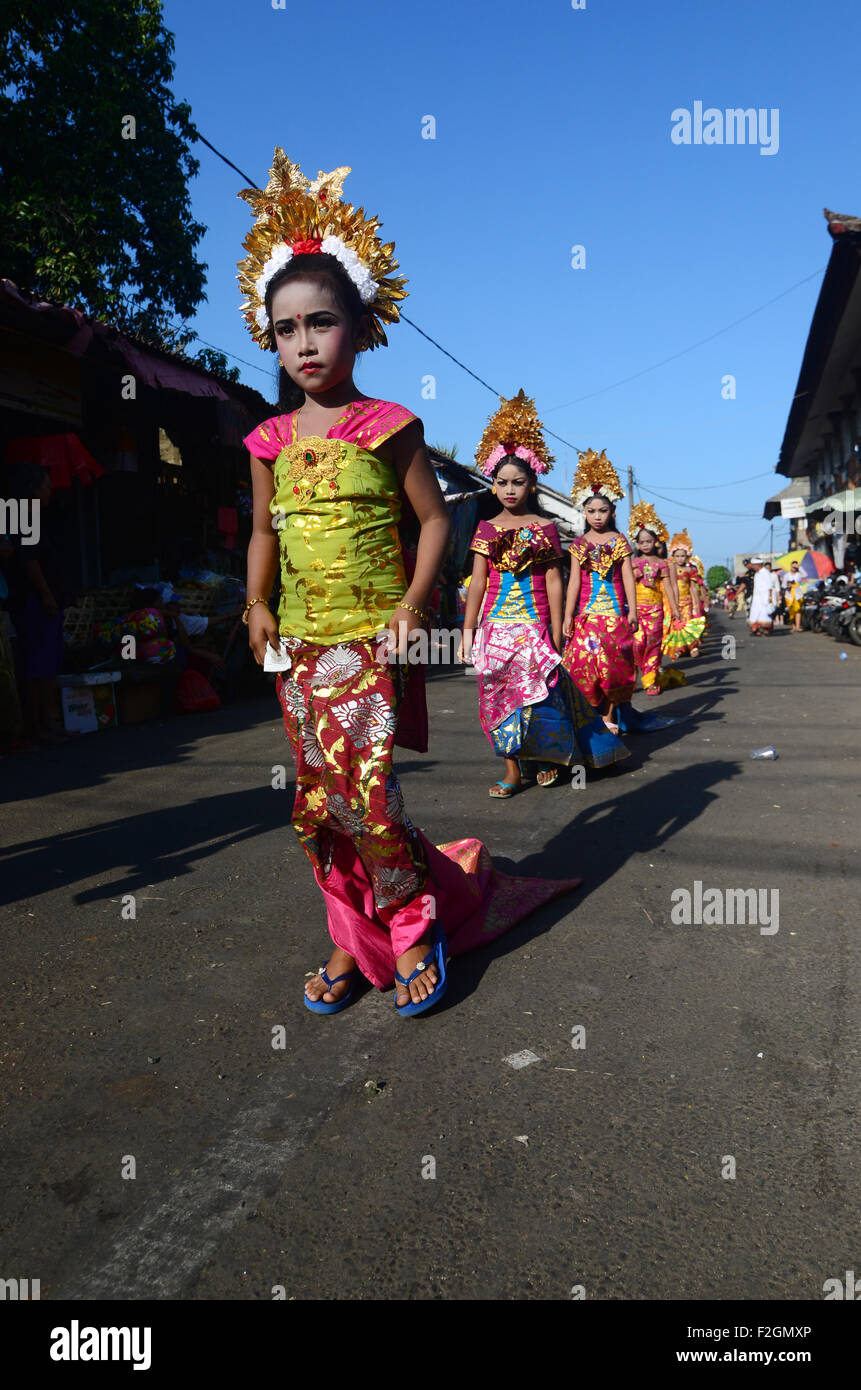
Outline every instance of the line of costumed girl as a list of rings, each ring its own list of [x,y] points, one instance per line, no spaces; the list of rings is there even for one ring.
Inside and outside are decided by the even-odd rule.
[[[496,871],[483,844],[467,839],[435,847],[409,819],[392,765],[393,745],[427,748],[423,672],[405,660],[409,634],[427,621],[426,605],[445,556],[450,531],[446,507],[427,454],[420,421],[399,404],[362,395],[352,378],[355,353],[387,344],[383,324],[397,322],[406,289],[390,244],[377,237],[378,221],[341,199],[346,167],[310,180],[278,148],[267,189],[242,191],[255,216],[239,269],[244,315],[256,344],[281,358],[279,411],[245,439],[251,455],[254,517],[247,576],[249,642],[259,663],[279,666],[276,684],[296,773],[293,825],[323,894],[332,946],[326,963],[305,987],[305,1004],[315,1012],[334,1013],[351,1002],[359,973],[381,989],[396,982],[395,1007],[402,1016],[418,1014],[435,1005],[446,991],[446,958],[492,940],[539,905],[581,882],[513,878]],[[405,498],[420,522],[420,539],[410,574],[398,530]],[[534,542],[548,565],[559,544],[542,527]],[[280,570],[280,599],[277,621],[267,603]],[[555,760],[534,729],[543,760]]]
[[[534,763],[538,785],[548,787],[558,780],[560,766],[604,767],[629,755],[612,724],[602,718],[598,700],[571,680],[563,658],[563,610],[562,549],[556,525],[536,510],[536,479],[549,471],[552,462],[532,400],[521,390],[515,398],[504,399],[487,424],[476,454],[477,465],[493,482],[493,492],[501,505],[498,515],[478,525],[471,547],[475,555],[464,620],[461,661],[472,660],[477,674],[480,722],[497,756],[505,761],[505,776],[489,788],[491,797],[510,798],[521,788],[524,764]]]
[[[617,732],[648,733],[676,721],[635,711],[631,701],[639,669],[646,694],[659,695],[658,674],[667,635],[676,654],[683,655],[702,627],[681,621],[673,564],[656,553],[669,534],[649,503],[632,509],[629,532],[638,554],[615,528],[615,504],[623,494],[617,475],[605,452],[581,451],[571,496],[582,510],[582,534],[570,545],[571,573],[563,613],[561,563],[562,551],[556,526],[536,509],[537,481],[552,465],[533,403],[523,392],[502,403],[487,425],[476,455],[477,465],[492,481],[501,511],[478,526],[471,547],[475,555],[465,615],[461,660],[472,660],[477,674],[480,721],[496,755],[504,760],[505,776],[489,788],[492,798],[515,796],[531,763],[539,786],[553,786],[561,766],[604,767],[629,755]]]

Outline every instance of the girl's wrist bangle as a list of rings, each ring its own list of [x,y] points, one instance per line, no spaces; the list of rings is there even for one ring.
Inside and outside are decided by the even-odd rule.
[[[429,615],[424,611],[406,602],[403,601],[397,606],[412,613],[418,617],[424,622],[428,621]]]
[[[248,616],[252,607],[257,603],[266,603],[267,599],[264,597],[258,597],[251,600],[244,609],[241,620],[244,625],[248,625]]]

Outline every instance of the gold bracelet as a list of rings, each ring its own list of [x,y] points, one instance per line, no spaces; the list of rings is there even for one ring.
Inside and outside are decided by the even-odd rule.
[[[248,616],[251,608],[257,603],[262,602],[267,603],[268,600],[264,597],[258,597],[251,600],[247,605],[242,615],[242,622],[244,625],[248,625]]]
[[[424,622],[429,621],[429,615],[424,611],[408,603],[402,601],[397,607],[407,610],[420,618]]]

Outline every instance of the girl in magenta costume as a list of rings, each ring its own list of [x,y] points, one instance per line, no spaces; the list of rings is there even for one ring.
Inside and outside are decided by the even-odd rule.
[[[668,534],[650,503],[638,503],[632,508],[629,523],[629,535],[637,547],[637,553],[631,562],[635,580],[639,627],[634,640],[634,661],[641,674],[643,689],[648,696],[656,696],[661,693],[657,678],[661,665],[665,607],[669,609],[672,620],[679,622],[679,614],[668,562],[656,554],[658,542],[666,539]]]
[[[600,456],[591,450],[581,453],[571,497],[582,506],[588,530],[571,544],[571,574],[567,593],[563,631],[567,641],[563,657],[564,666],[589,703],[599,708],[605,724],[614,733],[618,733],[614,707],[631,699],[636,679],[632,641],[638,626],[635,584],[631,564],[631,549],[625,537],[615,530],[615,501],[622,493],[618,478],[603,450]]]
[[[670,563],[657,552],[667,532],[651,504],[640,502],[630,510],[628,534],[640,552],[632,559],[639,625],[634,637],[634,664],[639,669],[645,694],[654,697],[662,693],[658,678],[662,657],[662,644],[665,622],[680,622]],[[624,734],[645,734],[662,730],[675,724],[677,719],[661,715],[641,713],[629,701],[620,703],[617,713],[619,729]]]
[[[281,671],[277,686],[297,775],[293,824],[323,895],[334,950],[305,989],[305,1003],[313,1012],[336,1013],[351,1001],[357,971],[381,989],[397,980],[396,1009],[403,1017],[426,1011],[440,1000],[446,987],[445,959],[492,940],[538,906],[580,882],[511,878],[496,871],[483,844],[467,839],[437,848],[409,821],[391,761],[416,669],[403,663],[409,634],[425,624],[425,609],[444,555],[449,528],[445,506],[427,456],[420,422],[399,404],[362,397],[352,381],[355,353],[386,341],[381,321],[397,322],[397,300],[405,296],[391,251],[375,236],[376,222],[339,201],[346,168],[309,182],[279,149],[268,188],[243,192],[258,216],[239,267],[245,314],[255,340],[281,356],[282,411],[249,435],[254,502],[254,528],[248,554],[248,640],[260,665],[269,647],[280,653]],[[405,495],[422,525],[414,572],[408,584],[397,528]],[[281,598],[277,622],[266,606],[281,560]]]
[[[490,797],[508,799],[520,789],[523,762],[535,761],[539,787],[555,785],[559,767],[585,763],[599,768],[629,754],[571,683],[561,666],[562,626],[562,551],[556,526],[532,510],[537,475],[548,472],[552,458],[545,445],[533,401],[521,391],[513,399],[503,400],[487,425],[476,456],[479,467],[493,480],[493,490],[502,507],[495,519],[480,522],[471,546],[475,556],[465,618],[461,660],[473,662],[478,680],[479,710],[481,725],[497,756],[505,759],[505,778],[489,788]],[[481,624],[475,628],[483,604]]]

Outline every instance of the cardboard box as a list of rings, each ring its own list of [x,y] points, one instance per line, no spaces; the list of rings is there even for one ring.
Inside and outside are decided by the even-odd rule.
[[[114,686],[120,681],[120,672],[101,671],[57,676],[65,730],[77,733],[97,732],[100,728],[116,726],[117,720]]]

